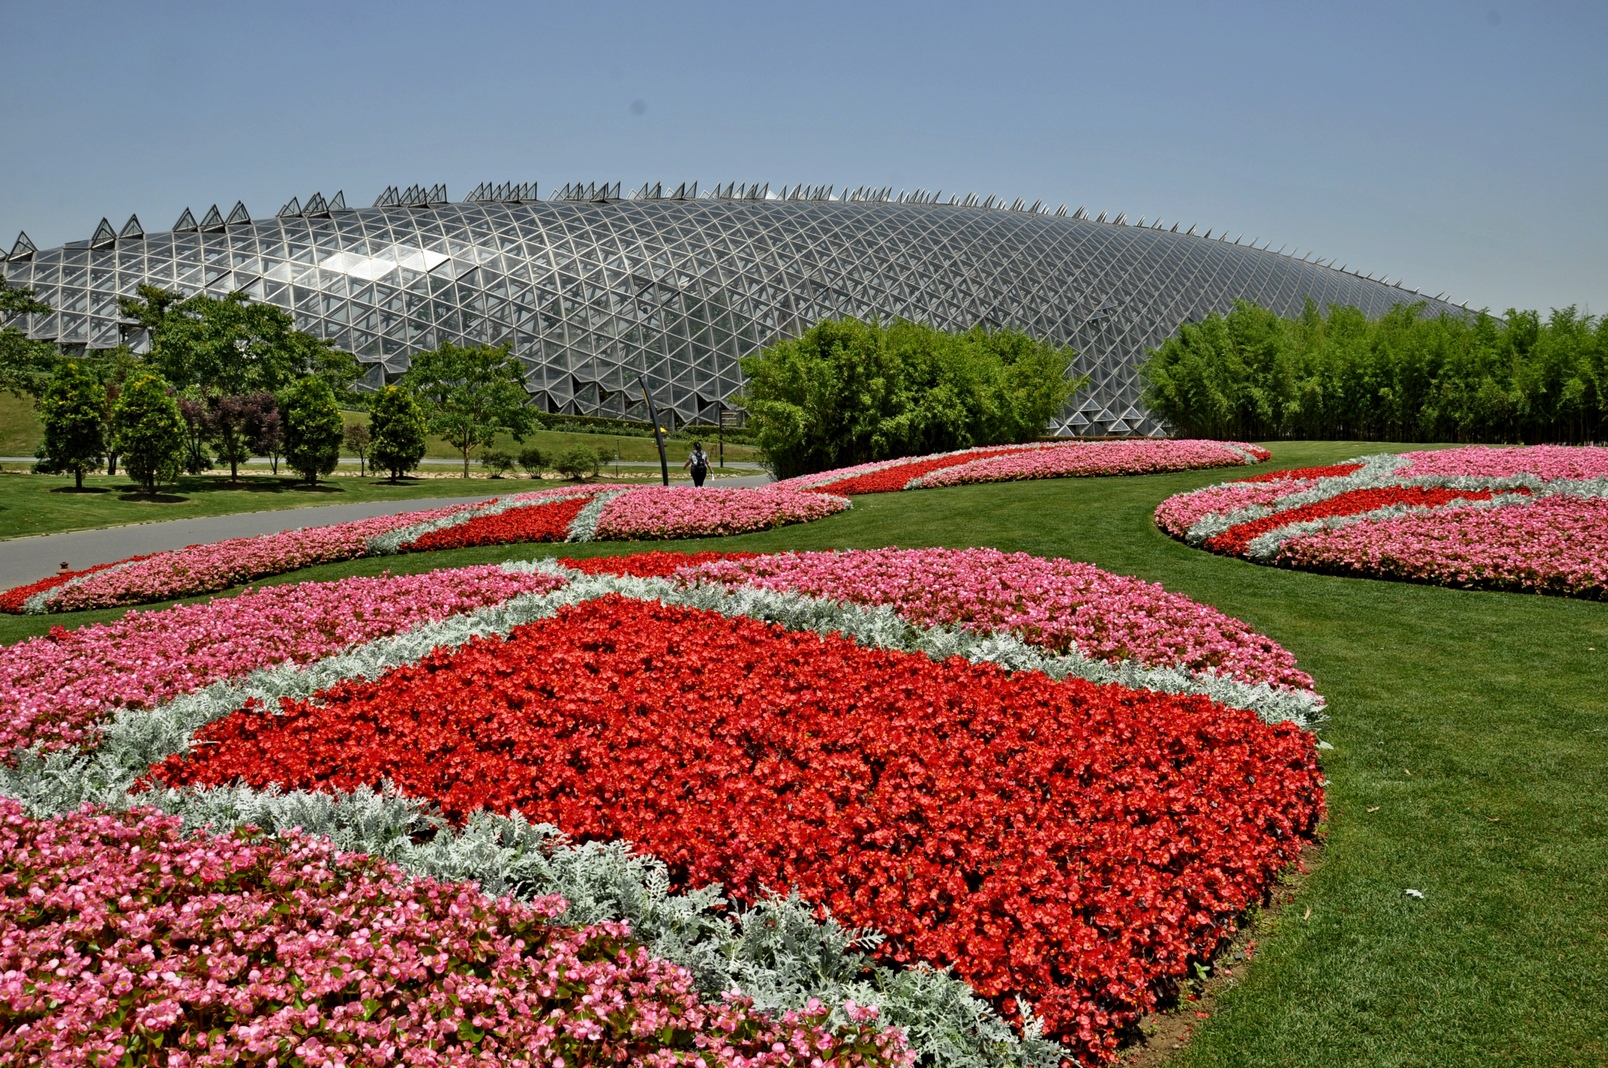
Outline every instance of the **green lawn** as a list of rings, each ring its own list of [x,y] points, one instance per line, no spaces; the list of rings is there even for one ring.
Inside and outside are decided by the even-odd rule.
[[[433,477],[408,479],[392,485],[382,477],[358,477],[355,461],[312,489],[290,476],[244,471],[238,484],[220,475],[183,476],[176,487],[165,485],[155,499],[147,497],[126,477],[89,476],[85,480],[85,491],[76,491],[73,477],[0,472],[0,539],[146,522],[268,510],[371,501],[451,497],[471,497],[523,492],[564,483],[554,480],[532,480],[517,472],[497,481],[479,477],[465,481],[433,467],[425,472]],[[647,468],[620,468],[618,482],[658,482],[659,472]],[[614,481],[611,467],[603,467],[604,481]],[[752,470],[728,469],[731,475],[754,474]],[[672,478],[682,475],[678,464],[672,464]]]
[[[1164,496],[1225,478],[1224,471],[965,487],[858,498],[853,512],[811,525],[676,547],[740,549],[987,545],[1088,561],[1118,573],[1139,575],[1239,616],[1293,650],[1331,702],[1327,728],[1330,818],[1321,863],[1260,939],[1254,963],[1170,1063],[1177,1066],[1306,1066],[1587,1065],[1608,1063],[1608,701],[1608,604],[1327,577],[1264,568],[1190,549],[1156,532],[1149,514]],[[631,551],[642,546],[598,545],[569,549],[523,546],[375,559],[312,569],[280,581],[404,571],[569,551],[588,554]],[[1354,443],[1273,443],[1279,467],[1324,463],[1379,449]],[[0,641],[121,614],[0,619]]]
[[[382,478],[343,477],[322,481],[317,488],[309,488],[290,477],[249,474],[233,485],[225,476],[184,476],[176,487],[164,487],[154,500],[145,496],[127,477],[88,476],[84,492],[75,491],[73,477],[0,473],[0,539],[126,524],[258,511],[383,500],[485,495],[528,490],[555,483],[513,479],[501,480],[416,479],[391,485]]]

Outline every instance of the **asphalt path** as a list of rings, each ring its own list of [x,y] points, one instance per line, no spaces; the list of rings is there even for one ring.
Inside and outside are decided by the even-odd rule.
[[[469,500],[486,500],[499,494],[487,494],[471,497],[447,497],[306,507],[137,524],[0,540],[0,589],[12,588],[49,576],[64,560],[75,570],[132,556],[182,548],[190,545],[316,526],[321,526],[410,511],[426,510]],[[769,474],[713,479],[710,484],[718,487],[757,486],[770,482]]]

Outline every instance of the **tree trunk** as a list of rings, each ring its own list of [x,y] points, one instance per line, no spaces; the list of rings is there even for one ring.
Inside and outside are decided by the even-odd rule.
[[[84,470],[81,466],[75,468],[76,484],[76,489],[81,491],[83,488],[83,480]]]

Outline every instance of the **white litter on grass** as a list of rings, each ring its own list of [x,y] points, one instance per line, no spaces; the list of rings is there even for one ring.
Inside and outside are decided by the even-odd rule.
[[[1424,899],[1425,897],[1423,892],[1417,889],[1408,888],[1404,890],[1405,895],[1417,899]]]

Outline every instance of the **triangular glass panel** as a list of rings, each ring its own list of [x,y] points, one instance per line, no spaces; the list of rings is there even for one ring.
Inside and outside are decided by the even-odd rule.
[[[193,232],[198,229],[198,225],[190,209],[187,207],[172,227],[173,232]]]
[[[329,206],[320,193],[315,192],[308,200],[302,209],[302,214],[307,217],[324,216],[329,214]]]
[[[90,241],[90,248],[101,248],[108,247],[114,244],[116,239],[116,233],[110,225],[109,221],[103,217]]]
[[[373,207],[385,207],[398,206],[400,202],[397,186],[388,186],[374,201]]]
[[[11,261],[17,261],[29,259],[37,252],[37,248],[25,232],[19,232],[19,235],[11,250],[7,259]]]
[[[343,191],[339,191],[329,202],[328,206],[330,211],[342,211],[347,210],[347,206],[344,197]]]
[[[232,225],[248,223],[252,220],[242,201],[238,201],[229,214],[226,220],[226,225]]]
[[[204,231],[214,231],[223,229],[225,224],[224,219],[215,203],[209,210],[200,223],[200,229]]]
[[[276,216],[281,218],[299,215],[302,213],[302,208],[297,197],[293,196],[279,211]]]
[[[144,231],[136,215],[132,215],[118,234],[119,239],[136,239],[144,237]]]

